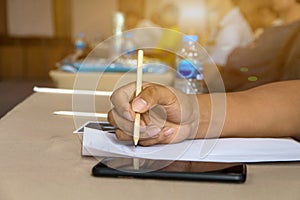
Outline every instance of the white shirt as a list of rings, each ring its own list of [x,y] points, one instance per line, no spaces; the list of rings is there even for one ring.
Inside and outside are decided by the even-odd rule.
[[[162,36],[163,31],[162,30],[164,29],[160,29],[159,25],[155,24],[150,20],[146,19],[139,21],[138,26],[136,27],[140,29],[136,29],[133,33],[134,33],[134,39],[135,43],[137,46],[146,48],[147,47],[152,47],[159,43],[160,40]]]
[[[217,65],[224,66],[226,65],[228,55],[230,54],[232,50],[238,47],[243,47],[250,43],[253,39],[253,33],[250,26],[246,20],[241,13],[238,7],[236,7],[227,13],[220,23],[217,30],[215,32],[214,45],[209,52],[211,57]]]

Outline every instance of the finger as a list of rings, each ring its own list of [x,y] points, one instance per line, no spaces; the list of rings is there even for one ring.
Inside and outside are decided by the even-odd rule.
[[[116,129],[115,134],[118,140],[123,141],[133,141],[133,138],[131,134],[127,132],[125,132],[119,129]]]
[[[141,114],[141,118],[145,125],[149,125],[151,122],[149,112],[144,112],[146,113]]]
[[[189,138],[190,134],[193,129],[190,124],[183,125],[179,125],[168,122],[167,121],[166,125],[156,137],[152,137],[147,139],[142,139],[139,143],[140,145],[145,146],[149,146],[157,144],[162,144],[177,143]]]
[[[172,140],[176,134],[175,133],[175,128],[171,127],[170,128],[170,124],[168,124],[169,125],[168,127],[164,127],[161,131],[157,133],[157,135],[143,139],[140,140],[139,144],[143,146],[149,146],[157,144],[165,144],[172,143]]]
[[[146,140],[150,138],[155,138],[159,137],[160,131],[161,133],[161,128],[158,127],[153,125],[152,125],[145,127],[146,130],[145,131],[140,133],[140,140]]]
[[[166,144],[175,143],[173,138],[172,135],[174,130],[172,130],[172,134],[170,135],[166,135],[164,131],[161,131],[159,135],[158,136],[143,140],[140,140],[139,143],[141,146],[150,146],[158,144]]]
[[[190,139],[191,132],[193,131],[192,125],[191,124],[179,125],[168,123],[166,127],[164,127],[162,131],[164,136],[162,139],[161,143],[167,144],[172,143],[177,143],[187,139]]]
[[[133,130],[134,124],[133,122],[126,119],[122,116],[120,116],[117,112],[115,108],[111,110],[110,110],[108,114],[108,120],[111,124],[117,128],[127,132],[132,132]]]
[[[129,102],[131,102],[133,95],[135,91],[135,83],[130,83],[114,91],[110,98],[110,100],[114,107],[117,113],[127,119],[131,121],[134,121],[134,113],[131,108],[131,106]]]
[[[142,91],[137,97],[133,99],[132,104],[132,110],[136,112],[143,113],[147,111],[154,106],[158,104],[163,105],[169,105],[176,101],[176,96],[171,91],[171,90],[166,87],[156,84],[145,84],[145,85]]]
[[[138,144],[142,146],[152,146],[156,144],[159,144],[159,142],[155,137],[154,139],[148,140],[143,140],[139,141],[139,143]]]
[[[167,122],[167,115],[166,111],[163,106],[159,105],[157,105],[150,109],[149,114],[149,118],[148,125],[152,124],[157,126],[160,127],[164,127],[166,122]]]
[[[119,115],[118,114],[115,110],[116,109],[113,109],[108,112],[108,121],[115,127],[124,131],[124,132],[131,133],[133,132],[134,124],[134,122],[128,120]],[[140,131],[141,133],[146,131],[146,127],[145,122],[141,120],[140,127]]]
[[[149,140],[150,137],[151,139],[159,137],[159,133],[161,132],[161,129],[155,127],[151,127],[149,128],[148,128],[147,132],[141,132],[140,135],[140,141],[145,140]],[[129,141],[133,140],[132,133],[133,132],[127,132],[123,130],[119,129],[116,129],[115,134],[118,140],[123,141]]]
[[[141,146],[151,146],[156,144],[160,144],[163,143],[164,137],[162,133],[162,132],[156,137],[143,140],[140,140],[139,143]]]

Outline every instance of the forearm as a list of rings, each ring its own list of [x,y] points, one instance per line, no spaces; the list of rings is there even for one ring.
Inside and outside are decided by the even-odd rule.
[[[280,82],[266,85],[242,92],[230,93],[226,93],[226,115],[223,130],[222,128],[221,137],[291,137],[300,137],[300,81],[289,81],[287,82]],[[222,113],[215,115],[215,119],[211,119],[211,99],[209,94],[199,95],[198,100],[201,114],[197,138],[210,137],[215,137],[218,135],[211,135],[205,136],[210,122],[211,122],[213,126],[222,124],[222,117],[217,117],[222,115]]]

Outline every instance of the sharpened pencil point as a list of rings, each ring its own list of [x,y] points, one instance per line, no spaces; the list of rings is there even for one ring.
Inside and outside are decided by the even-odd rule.
[[[134,146],[137,147],[139,138],[137,137],[135,137],[134,140]]]
[[[142,89],[142,76],[143,72],[142,68],[143,62],[143,50],[139,50],[138,52],[137,67],[137,71],[136,88],[136,95],[134,96],[138,96],[140,93]],[[135,148],[137,145],[139,140],[140,134],[140,113],[136,113],[134,124],[133,137]]]

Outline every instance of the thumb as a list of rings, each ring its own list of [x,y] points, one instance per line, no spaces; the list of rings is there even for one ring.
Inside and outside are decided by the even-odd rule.
[[[164,106],[170,104],[176,100],[176,97],[173,92],[172,92],[166,87],[160,85],[154,84],[147,84],[149,85],[145,85],[145,86],[141,92],[137,97],[133,99],[132,104],[132,109],[134,112],[143,113],[147,112],[149,110],[154,106],[158,104]]]

